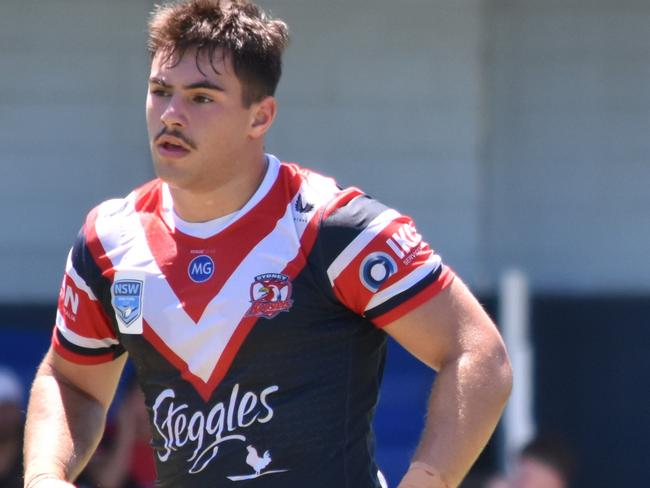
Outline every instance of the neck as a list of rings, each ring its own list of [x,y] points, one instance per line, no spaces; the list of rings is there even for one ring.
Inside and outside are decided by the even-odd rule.
[[[250,163],[247,168],[243,168],[236,174],[224,181],[217,183],[211,188],[198,191],[190,189],[185,189],[170,185],[169,187],[173,202],[174,210],[179,217],[188,222],[206,222],[235,212],[245,205],[259,187],[265,175],[268,164],[265,156],[263,154]]]

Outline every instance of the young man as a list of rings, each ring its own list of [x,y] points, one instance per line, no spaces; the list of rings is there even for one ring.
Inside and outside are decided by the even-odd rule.
[[[153,160],[158,178],[122,199],[107,201],[91,211],[70,254],[62,287],[52,347],[41,365],[32,390],[26,433],[26,487],[69,487],[97,444],[128,351],[136,368],[150,413],[160,487],[246,486],[296,488],[340,487],[367,488],[382,486],[375,461],[371,423],[382,373],[387,333],[438,373],[429,403],[426,427],[412,464],[399,488],[456,487],[491,435],[509,393],[511,377],[508,360],[497,330],[465,286],[424,242],[410,219],[368,197],[356,188],[340,189],[333,180],[264,154],[264,136],[277,114],[274,93],[281,72],[281,54],[288,40],[285,23],[267,18],[256,6],[242,1],[193,0],[156,11],[150,25],[151,71],[147,101],[147,120]]]

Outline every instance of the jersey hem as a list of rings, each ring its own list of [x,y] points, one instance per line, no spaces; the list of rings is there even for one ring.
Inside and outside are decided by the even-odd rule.
[[[426,302],[448,287],[454,281],[455,275],[451,269],[445,266],[441,274],[437,280],[406,301],[395,308],[389,311],[384,314],[371,319],[372,323],[379,328],[383,328],[395,321]]]
[[[56,353],[65,359],[76,364],[85,365],[94,365],[107,363],[115,359],[115,355],[111,352],[100,355],[87,356],[73,352],[66,348],[57,340],[56,335],[53,335],[51,341],[53,349]]]

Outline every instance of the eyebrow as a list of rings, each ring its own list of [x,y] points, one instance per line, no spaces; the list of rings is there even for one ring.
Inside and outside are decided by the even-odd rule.
[[[200,80],[202,81],[195,82],[188,85],[183,86],[182,88],[188,90],[200,89],[204,89],[220,91],[225,91],[222,87],[211,82],[207,80]],[[155,77],[151,77],[149,80],[150,83],[156,84],[162,86],[166,88],[171,88],[172,86],[164,81],[163,79]]]

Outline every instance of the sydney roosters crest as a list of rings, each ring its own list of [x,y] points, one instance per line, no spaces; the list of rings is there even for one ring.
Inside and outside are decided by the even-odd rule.
[[[255,281],[251,284],[250,291],[251,305],[245,316],[253,316],[271,319],[278,315],[281,312],[289,311],[293,303],[291,299],[292,289],[291,283],[286,275],[274,273],[267,273],[255,277]]]

